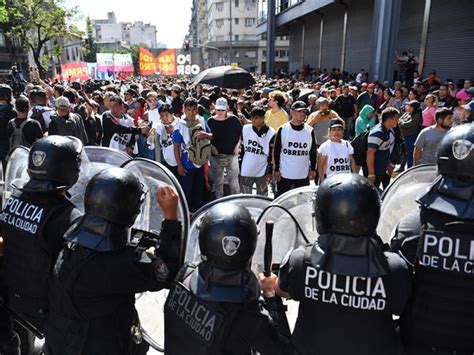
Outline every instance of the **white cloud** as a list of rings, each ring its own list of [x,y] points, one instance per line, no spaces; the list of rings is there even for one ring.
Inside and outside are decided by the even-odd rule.
[[[157,41],[166,44],[168,48],[181,48],[190,23],[192,0],[133,0],[129,1],[119,0],[67,0],[67,4],[72,5],[76,5],[80,10],[83,17],[77,24],[81,30],[85,31],[85,19],[88,15],[91,19],[107,19],[107,12],[114,11],[118,22],[130,22],[141,21],[145,23],[149,23],[157,27]]]

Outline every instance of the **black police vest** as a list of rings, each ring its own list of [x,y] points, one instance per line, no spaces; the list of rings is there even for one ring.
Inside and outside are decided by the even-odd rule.
[[[415,295],[410,311],[403,321],[402,331],[408,346],[427,349],[437,348],[441,350],[474,353],[474,221],[467,222],[432,210],[422,208],[420,215],[422,226],[422,232],[415,265]]]
[[[50,250],[43,237],[43,231],[46,224],[56,212],[65,208],[73,208],[72,204],[65,198],[59,195],[22,193],[18,192],[12,195],[6,202],[5,208],[0,216],[5,244],[3,267],[2,272],[9,290],[10,298],[10,305],[17,311],[35,318],[41,319],[45,317],[48,303],[47,299],[50,274],[54,260],[52,260],[54,251]]]
[[[238,304],[234,307],[226,308],[221,307],[218,302],[211,302],[205,301],[195,296],[186,285],[192,273],[198,271],[188,271],[193,270],[192,266],[185,266],[177,277],[176,281],[170,290],[165,306],[165,346],[167,355],[179,355],[183,354],[204,355],[218,355],[223,354],[224,345],[226,345],[225,337],[228,333],[233,321],[241,309]]]
[[[293,334],[293,342],[299,354],[304,355],[348,354],[381,355],[398,354],[400,346],[391,314],[400,314],[404,304],[408,298],[408,292],[398,285],[403,278],[408,279],[408,268],[400,257],[392,253],[384,252],[388,265],[387,272],[383,275],[370,277],[365,275],[346,275],[335,272],[340,262],[355,265],[361,261],[361,257],[348,256],[336,257],[327,249],[325,267],[315,266],[310,262],[312,245],[293,251],[289,261],[290,274],[288,291],[293,298],[299,302],[298,317]]]

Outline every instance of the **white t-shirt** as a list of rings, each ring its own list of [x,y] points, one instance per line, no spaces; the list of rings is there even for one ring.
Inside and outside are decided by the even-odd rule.
[[[156,125],[156,130],[157,138],[159,142],[161,149],[163,157],[167,164],[171,166],[177,166],[176,159],[174,153],[174,149],[172,135],[174,133],[167,134],[166,138],[163,133],[165,129],[164,125],[161,122]],[[175,121],[174,126],[176,125],[177,121]]]
[[[352,146],[349,142],[345,140],[341,140],[341,143],[335,142],[328,140],[319,147],[318,152],[320,155],[327,157],[327,163],[326,176],[328,177],[335,174],[346,173],[351,173],[351,168],[350,155],[354,155],[354,151]]]
[[[310,165],[310,156],[309,156],[312,144],[312,134],[313,128],[305,123],[303,129],[299,131],[294,130],[291,126],[290,121],[281,126],[281,141],[280,168],[281,176],[287,179],[304,179],[308,177]]]
[[[261,177],[265,175],[270,148],[269,145],[271,140],[275,134],[275,131],[270,126],[268,132],[260,136],[255,132],[251,124],[243,125],[242,134],[242,140],[244,152],[242,162],[240,175],[246,177]]]
[[[154,108],[156,109],[150,110],[148,112],[148,121],[151,122],[152,122],[152,128],[156,128],[161,122],[161,119],[159,113],[158,108]]]

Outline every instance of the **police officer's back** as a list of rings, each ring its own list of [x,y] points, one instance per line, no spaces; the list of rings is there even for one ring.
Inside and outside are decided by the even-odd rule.
[[[442,141],[438,151],[438,170],[441,175],[431,185],[427,193],[418,199],[420,206],[419,219],[412,222],[413,235],[420,235],[415,263],[415,276],[414,297],[406,314],[402,317],[401,328],[404,342],[409,354],[474,354],[474,185],[474,123],[469,123],[450,129]]]
[[[132,353],[133,343],[132,328],[136,323],[135,294],[149,290],[155,291],[169,286],[179,268],[179,242],[181,231],[181,225],[177,218],[177,193],[170,187],[160,187],[157,192],[157,199],[164,212],[165,219],[162,224],[160,236],[159,252],[155,247],[158,241],[148,238],[142,238],[137,246],[129,242],[130,229],[139,213],[145,191],[139,179],[129,171],[119,168],[110,168],[95,175],[87,185],[84,201],[85,214],[67,233],[68,244],[60,254],[54,269],[50,297],[52,308],[46,336],[48,353],[53,355],[106,354],[120,355]]]
[[[256,277],[250,269],[250,262],[256,246],[257,236],[257,228],[247,208],[230,204],[221,203],[214,206],[204,215],[199,231],[199,245],[203,260],[196,265],[185,265],[180,271],[167,299],[165,310],[165,349],[167,355],[193,354],[198,355],[239,355],[250,354],[251,348],[263,355],[273,355],[284,354],[286,344],[270,321],[268,313],[263,310],[260,295],[260,288]]]
[[[75,218],[79,217],[80,213],[66,197],[66,190],[76,182],[79,176],[80,158],[82,150],[82,144],[78,139],[70,137],[51,136],[39,140],[32,145],[28,159],[28,173],[31,179],[22,187],[17,189],[6,202],[0,220],[5,245],[2,272],[8,288],[9,303],[12,308],[42,330],[47,317],[48,309],[48,293],[49,277],[56,257],[64,244],[63,237],[65,231]]]
[[[319,237],[315,243],[297,249],[291,253],[281,267],[278,281],[277,293],[300,302],[298,316],[293,335],[293,341],[298,353],[303,355],[356,354],[364,355],[399,354],[401,347],[392,314],[401,314],[410,294],[411,284],[411,276],[407,265],[403,259],[394,253],[386,252],[386,248],[375,232],[380,213],[380,204],[378,194],[374,186],[361,176],[354,174],[339,174],[330,177],[322,183],[318,190],[315,203],[316,221]],[[264,284],[264,289],[272,284]]]

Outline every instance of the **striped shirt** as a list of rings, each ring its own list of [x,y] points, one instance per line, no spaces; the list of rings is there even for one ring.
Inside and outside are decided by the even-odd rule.
[[[384,175],[388,164],[390,160],[391,143],[390,134],[389,132],[382,123],[379,123],[371,130],[368,139],[368,148],[372,148],[377,150],[375,156],[375,175]]]

